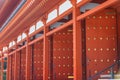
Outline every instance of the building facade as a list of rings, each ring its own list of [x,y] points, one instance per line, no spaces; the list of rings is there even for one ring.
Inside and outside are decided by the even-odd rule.
[[[120,51],[120,0],[20,0],[16,1],[16,0],[11,1],[7,0],[1,0],[0,13],[1,17],[0,18],[0,31],[1,29],[0,38],[0,80],[109,80],[120,79],[119,71]]]

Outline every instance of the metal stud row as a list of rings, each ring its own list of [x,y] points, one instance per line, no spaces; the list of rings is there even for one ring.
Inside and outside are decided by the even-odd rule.
[[[92,16],[93,19],[99,18],[100,19],[105,18],[106,19],[110,18],[114,19],[116,17],[114,16],[110,16],[112,17],[108,16],[104,16],[106,17],[100,16]],[[88,19],[90,19],[89,15],[87,18]]]
[[[111,48],[113,49],[108,48],[104,49],[105,48],[98,48],[100,49],[95,48],[92,50],[97,51],[97,50],[104,51],[102,50],[110,51],[111,50],[116,51],[116,48]],[[86,50],[90,51],[93,49],[89,48]]]
[[[105,28],[106,30],[111,29],[113,29],[114,31],[115,27],[111,27],[105,26],[107,27],[100,27],[102,26],[98,27],[94,26],[95,27],[87,27],[87,30],[94,29],[95,30],[96,29],[100,29],[100,30]]]

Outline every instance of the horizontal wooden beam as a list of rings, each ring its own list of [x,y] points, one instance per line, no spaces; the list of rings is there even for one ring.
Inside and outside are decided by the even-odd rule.
[[[78,21],[85,18],[86,17],[92,14],[96,14],[95,13],[104,9],[118,2],[120,0],[107,0],[107,1],[92,9],[88,11],[83,14],[81,14],[81,15],[77,17],[77,21]]]

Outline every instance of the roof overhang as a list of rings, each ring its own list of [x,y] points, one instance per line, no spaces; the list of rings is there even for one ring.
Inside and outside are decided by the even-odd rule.
[[[12,39],[13,41],[15,37],[16,38],[19,34],[32,25],[32,23],[34,23],[39,18],[43,15],[47,13],[49,10],[50,12],[50,9],[58,5],[55,5],[62,1],[65,1],[63,0],[51,0],[53,1],[49,0],[27,0],[26,2],[14,16],[5,27],[2,31],[0,35],[0,44],[5,44],[7,43],[8,44]]]
[[[13,2],[12,2],[8,0],[3,0],[5,1],[0,0],[1,1],[1,5],[0,9],[1,7],[0,14],[0,33],[2,31],[9,22],[14,16],[17,12],[23,5],[26,1],[27,0],[13,0]]]

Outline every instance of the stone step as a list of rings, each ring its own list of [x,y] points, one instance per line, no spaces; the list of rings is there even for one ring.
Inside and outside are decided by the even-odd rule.
[[[100,75],[101,78],[108,77],[109,78],[113,76],[109,74],[104,74],[106,75]],[[120,77],[120,74],[115,74],[114,77]]]

